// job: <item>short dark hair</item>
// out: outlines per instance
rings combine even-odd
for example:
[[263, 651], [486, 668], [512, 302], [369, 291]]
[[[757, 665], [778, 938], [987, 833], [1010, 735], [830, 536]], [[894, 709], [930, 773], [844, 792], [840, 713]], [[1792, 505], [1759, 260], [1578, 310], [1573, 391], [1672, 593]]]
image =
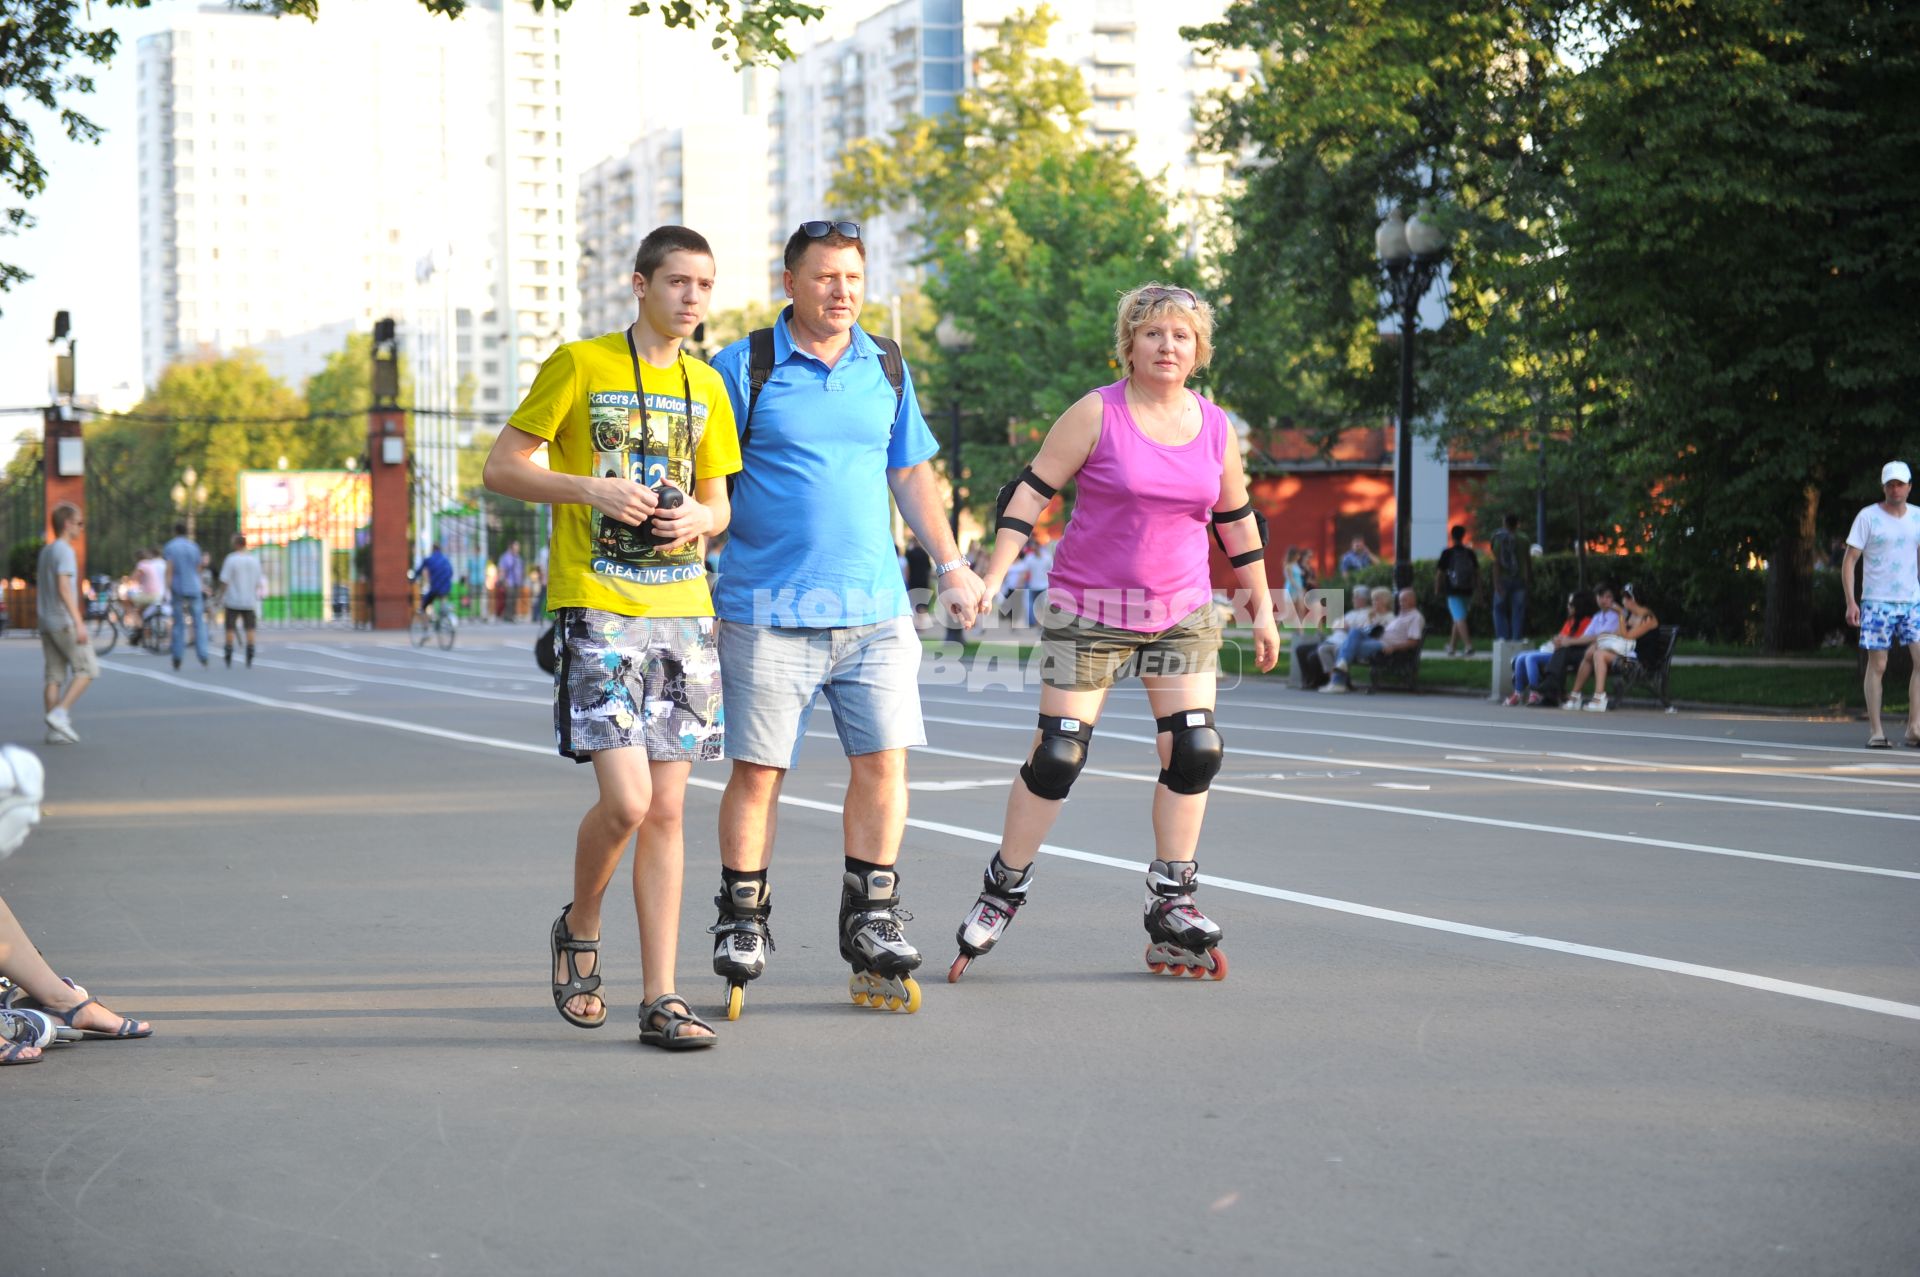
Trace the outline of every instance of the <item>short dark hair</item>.
[[1504, 524], [1506, 528], [1510, 530], [1517, 529], [1520, 520], [1518, 515], [1514, 513], [1508, 513], [1504, 519]]
[[862, 239], [845, 236], [836, 231], [820, 237], [809, 236], [803, 229], [796, 228], [786, 243], [784, 251], [784, 268], [789, 271], [796, 270], [809, 247], [817, 245], [829, 249], [852, 247], [858, 252], [863, 263], [866, 259], [864, 243]]
[[713, 258], [714, 254], [708, 242], [703, 236], [687, 227], [675, 225], [664, 225], [656, 228], [646, 235], [638, 248], [634, 262], [634, 273], [650, 280], [668, 255], [676, 251], [694, 252]]
[[62, 536], [71, 522], [81, 514], [79, 508], [71, 502], [61, 502], [54, 507], [49, 516], [53, 532], [56, 537]]
[[235, 550], [242, 549], [247, 545], [247, 539], [244, 534], [236, 533], [232, 539], [232, 545]]
[[1455, 541], [1463, 540], [1467, 533], [1467, 529], [1465, 525], [1452, 525], [1450, 532], [1451, 538]]
[[186, 536], [188, 533], [188, 526], [185, 521], [179, 521], [175, 523], [173, 530], [176, 536]]

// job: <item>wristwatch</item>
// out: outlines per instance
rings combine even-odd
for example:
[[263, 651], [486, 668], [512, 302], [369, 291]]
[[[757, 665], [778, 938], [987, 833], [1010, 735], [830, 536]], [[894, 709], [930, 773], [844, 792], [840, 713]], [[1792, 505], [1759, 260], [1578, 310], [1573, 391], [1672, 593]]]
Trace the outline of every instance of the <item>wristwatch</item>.
[[933, 570], [936, 576], [943, 576], [966, 565], [967, 561], [963, 558], [959, 557], [936, 565]]

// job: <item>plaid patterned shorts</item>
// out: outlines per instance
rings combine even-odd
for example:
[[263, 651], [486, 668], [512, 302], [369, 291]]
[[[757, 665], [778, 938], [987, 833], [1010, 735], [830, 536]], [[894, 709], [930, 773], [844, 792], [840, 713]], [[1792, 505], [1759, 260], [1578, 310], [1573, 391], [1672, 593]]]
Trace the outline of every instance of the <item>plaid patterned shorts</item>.
[[720, 668], [711, 617], [630, 617], [598, 609], [561, 608], [556, 615], [559, 662], [556, 671], [555, 726], [559, 753], [582, 763], [601, 750], [643, 746], [651, 761], [715, 761], [724, 755], [724, 726]]

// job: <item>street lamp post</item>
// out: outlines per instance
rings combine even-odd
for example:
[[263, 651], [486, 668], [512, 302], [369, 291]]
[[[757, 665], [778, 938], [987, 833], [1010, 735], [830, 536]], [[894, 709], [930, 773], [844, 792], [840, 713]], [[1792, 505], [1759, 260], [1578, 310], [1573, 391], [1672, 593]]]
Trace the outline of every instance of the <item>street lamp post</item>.
[[199, 477], [193, 466], [187, 466], [181, 476], [181, 480], [172, 487], [170, 494], [176, 507], [181, 513], [187, 528], [188, 539], [195, 539], [197, 512], [199, 506], [205, 503], [209, 495], [207, 488], [198, 482]]
[[[949, 317], [943, 317], [936, 328], [936, 340], [947, 355], [948, 393], [951, 417], [949, 452], [949, 472], [951, 492], [950, 528], [957, 554], [959, 550], [959, 532], [962, 501], [962, 421], [958, 369], [959, 359], [973, 344], [973, 334], [962, 329]], [[956, 644], [964, 641], [964, 628], [953, 625], [950, 620], [945, 640]]]
[[1387, 279], [1387, 286], [1400, 320], [1400, 379], [1396, 448], [1395, 589], [1410, 588], [1413, 583], [1411, 540], [1414, 361], [1414, 338], [1420, 299], [1426, 294], [1447, 252], [1446, 236], [1422, 214], [1405, 220], [1396, 208], [1376, 229], [1376, 249]]

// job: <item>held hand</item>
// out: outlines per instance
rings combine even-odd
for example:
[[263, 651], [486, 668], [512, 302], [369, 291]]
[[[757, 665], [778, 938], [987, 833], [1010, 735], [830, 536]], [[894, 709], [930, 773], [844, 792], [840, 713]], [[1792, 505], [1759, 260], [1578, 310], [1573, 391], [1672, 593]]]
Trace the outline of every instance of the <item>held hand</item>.
[[689, 495], [678, 508], [655, 517], [651, 525], [656, 534], [673, 538], [671, 542], [661, 547], [662, 553], [671, 553], [710, 531], [716, 521], [711, 508], [700, 504]]
[[1860, 608], [1858, 602], [1848, 601], [1846, 608], [1846, 623], [1850, 626], [1857, 627], [1860, 623]]
[[1268, 617], [1263, 624], [1256, 624], [1253, 633], [1257, 668], [1263, 672], [1271, 671], [1276, 665], [1280, 652], [1280, 636], [1276, 623]]
[[937, 595], [942, 616], [961, 628], [970, 627], [987, 606], [989, 597], [985, 590], [985, 585], [969, 566], [963, 565], [937, 579]]
[[657, 498], [651, 488], [622, 478], [590, 478], [586, 479], [587, 489], [587, 503], [606, 517], [637, 527], [642, 525], [657, 507]]

